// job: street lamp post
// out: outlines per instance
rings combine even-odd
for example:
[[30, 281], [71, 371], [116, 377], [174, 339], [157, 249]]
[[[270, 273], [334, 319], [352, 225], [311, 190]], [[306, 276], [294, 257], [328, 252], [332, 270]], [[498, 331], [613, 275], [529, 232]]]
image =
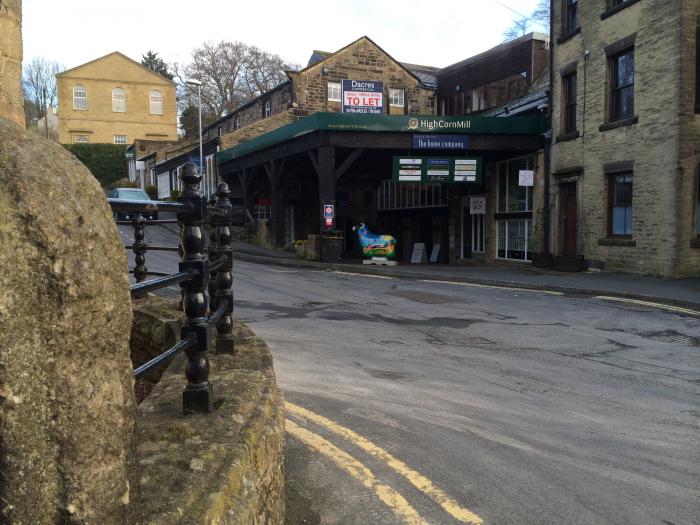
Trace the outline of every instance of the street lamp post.
[[198, 107], [199, 129], [199, 148], [200, 170], [204, 177], [203, 151], [202, 132], [202, 118], [201, 95], [201, 86], [202, 82], [198, 80], [194, 79], [186, 80], [186, 84], [198, 87]]

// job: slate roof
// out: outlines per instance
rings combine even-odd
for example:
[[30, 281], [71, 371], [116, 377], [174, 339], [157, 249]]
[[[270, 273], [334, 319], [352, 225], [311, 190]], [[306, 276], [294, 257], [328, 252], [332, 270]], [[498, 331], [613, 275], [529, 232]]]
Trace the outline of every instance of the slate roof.
[[400, 63], [403, 66], [420, 79], [422, 85], [429, 88], [436, 89], [438, 86], [437, 73], [441, 68], [429, 66], [418, 65], [407, 63]]
[[309, 67], [317, 63], [322, 61], [333, 53], [316, 50], [313, 50], [311, 57], [310, 57], [306, 67]]

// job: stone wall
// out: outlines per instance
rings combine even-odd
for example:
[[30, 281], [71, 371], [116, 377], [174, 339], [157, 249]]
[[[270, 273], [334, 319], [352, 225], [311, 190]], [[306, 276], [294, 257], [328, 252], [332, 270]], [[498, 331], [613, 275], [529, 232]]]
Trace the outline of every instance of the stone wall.
[[[282, 454], [284, 431], [284, 401], [276, 385], [271, 355], [267, 346], [246, 327], [236, 322], [234, 326], [235, 356], [210, 355], [211, 375], [214, 391], [214, 408], [213, 413], [181, 417], [185, 359], [182, 355], [173, 361], [149, 396], [138, 408], [136, 430], [138, 474], [138, 485], [131, 508], [133, 522], [158, 524], [205, 523], [248, 525], [274, 525], [284, 523], [284, 482]], [[160, 333], [167, 328], [164, 324], [169, 312], [173, 320], [180, 315], [174, 302], [152, 298], [138, 307], [142, 311], [149, 310], [152, 326], [139, 328], [143, 337]]]
[[[555, 141], [552, 154], [552, 171], [564, 181], [576, 181], [578, 196], [578, 251], [596, 268], [666, 276], [700, 275], [700, 257], [690, 247], [694, 200], [692, 189], [696, 184], [698, 116], [693, 113], [689, 99], [694, 82], [694, 20], [698, 13], [697, 1], [675, 0], [644, 0], [631, 3], [612, 15], [602, 18], [606, 2], [579, 2], [580, 32], [554, 46], [553, 124]], [[634, 41], [635, 67], [634, 107], [637, 121], [616, 127], [609, 125], [609, 75], [608, 60], [604, 48], [623, 39]], [[603, 166], [613, 162], [633, 164], [633, 199], [632, 238], [616, 240], [608, 235], [609, 176]], [[578, 136], [562, 137], [562, 93], [561, 70], [571, 65], [577, 73], [577, 112]], [[563, 253], [563, 236], [558, 182], [554, 181], [552, 188], [553, 247], [555, 255]], [[554, 2], [554, 20], [561, 20], [561, 2]], [[554, 28], [554, 42], [562, 38], [561, 23]]]
[[241, 143], [271, 131], [295, 121], [298, 117], [295, 116], [295, 110], [289, 109], [278, 113], [266, 119], [259, 120], [234, 131], [225, 134], [220, 137], [220, 150], [223, 151]]
[[24, 126], [25, 122], [23, 104], [24, 96], [21, 88], [22, 62], [21, 11], [22, 7], [21, 0], [0, 0], [0, 117], [6, 118]]
[[695, 88], [696, 68], [697, 60], [692, 52], [696, 45], [696, 26], [700, 24], [700, 2], [696, 0], [683, 0], [681, 4], [680, 47], [682, 51], [680, 59], [680, 70], [679, 121], [680, 126], [679, 163], [678, 176], [680, 180], [679, 199], [677, 211], [678, 231], [678, 250], [676, 275], [685, 276], [700, 276], [700, 228], [696, 228], [698, 211], [696, 202], [700, 199], [700, 115], [695, 108], [700, 104], [700, 100], [696, 100]]
[[341, 111], [340, 103], [327, 102], [327, 82], [339, 82], [344, 79], [380, 81], [384, 82], [385, 93], [384, 100], [385, 107], [389, 109], [388, 88], [401, 88], [405, 89], [406, 108], [408, 114], [434, 114], [434, 91], [420, 86], [418, 80], [402, 66], [366, 37], [362, 38], [331, 55], [325, 60], [308, 67], [298, 72], [289, 72], [294, 88], [293, 99], [299, 110], [311, 113], [323, 111]]
[[271, 117], [287, 112], [291, 107], [292, 100], [291, 85], [288, 81], [283, 85], [245, 105], [240, 109], [235, 111], [232, 117], [225, 121], [223, 132], [226, 133], [235, 131], [235, 122], [238, 117], [239, 121], [239, 129], [254, 123], [270, 119], [264, 119], [264, 104], [269, 100], [271, 104]]

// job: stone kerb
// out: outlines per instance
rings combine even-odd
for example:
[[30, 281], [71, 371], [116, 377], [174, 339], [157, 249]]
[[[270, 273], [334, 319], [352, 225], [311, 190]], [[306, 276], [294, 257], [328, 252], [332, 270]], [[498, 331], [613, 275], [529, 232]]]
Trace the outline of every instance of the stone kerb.
[[[203, 523], [250, 525], [259, 524], [281, 524], [284, 520], [284, 480], [282, 468], [282, 449], [284, 430], [284, 408], [283, 399], [276, 385], [271, 355], [266, 345], [241, 323], [234, 322], [235, 356], [210, 354], [211, 378], [216, 384], [214, 410], [210, 413], [183, 417], [181, 410], [182, 381], [185, 359], [182, 354], [170, 364], [151, 393], [137, 408], [136, 437], [138, 489], [132, 503], [132, 522], [158, 525]], [[160, 299], [150, 298], [136, 308], [137, 312], [150, 311], [153, 324], [141, 334], [159, 334], [167, 322], [168, 303]], [[178, 319], [179, 313], [175, 302], [170, 302], [170, 319]]]
[[72, 523], [124, 524], [134, 482], [130, 482], [135, 405], [133, 372], [129, 352], [129, 332], [132, 318], [126, 254], [104, 194], [96, 179], [78, 160], [59, 145], [31, 135], [14, 123], [0, 117], [0, 347], [0, 522], [17, 524]]

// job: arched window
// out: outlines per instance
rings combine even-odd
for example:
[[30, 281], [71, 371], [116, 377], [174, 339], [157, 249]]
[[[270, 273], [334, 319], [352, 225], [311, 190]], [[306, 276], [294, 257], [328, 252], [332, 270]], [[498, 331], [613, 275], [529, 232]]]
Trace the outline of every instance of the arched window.
[[85, 87], [81, 85], [76, 85], [73, 89], [73, 108], [77, 110], [87, 110], [87, 95]]
[[126, 112], [126, 102], [125, 91], [121, 88], [114, 88], [112, 91], [112, 112]]
[[163, 99], [162, 95], [159, 91], [155, 90], [150, 92], [150, 113], [152, 114], [163, 115]]

